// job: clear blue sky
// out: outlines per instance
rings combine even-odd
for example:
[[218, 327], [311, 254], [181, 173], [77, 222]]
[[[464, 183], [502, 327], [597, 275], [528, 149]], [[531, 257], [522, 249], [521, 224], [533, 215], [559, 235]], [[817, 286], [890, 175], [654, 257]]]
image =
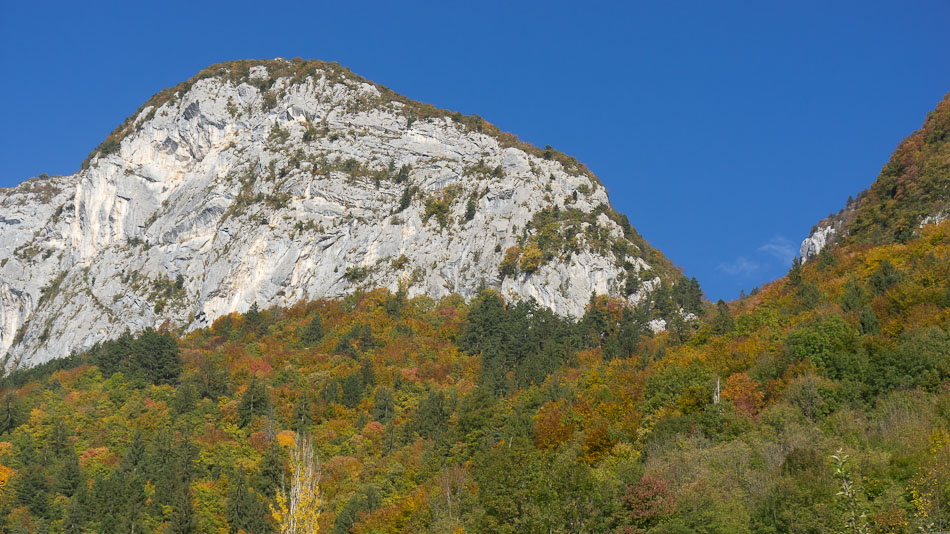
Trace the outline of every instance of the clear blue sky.
[[0, 188], [37, 174], [72, 173], [101, 139], [152, 94], [185, 79], [211, 63], [240, 58], [302, 57], [336, 61], [411, 98], [483, 117], [537, 145], [549, 144], [584, 161], [607, 184], [614, 206], [626, 214], [644, 237], [700, 282], [709, 298], [728, 298], [784, 274], [802, 238], [817, 220], [842, 206], [846, 198], [870, 184], [899, 140], [917, 128], [950, 86], [950, 2], [942, 0], [907, 2], [738, 2], [701, 0], [661, 2], [303, 2], [296, 4], [253, 2], [5, 2], [0, 9], [0, 53], [2, 57], [0, 152]]

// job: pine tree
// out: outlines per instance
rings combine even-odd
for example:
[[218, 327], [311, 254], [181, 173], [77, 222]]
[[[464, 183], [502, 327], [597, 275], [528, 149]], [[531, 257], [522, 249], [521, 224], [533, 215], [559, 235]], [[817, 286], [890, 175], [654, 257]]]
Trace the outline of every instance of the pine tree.
[[67, 509], [66, 518], [63, 525], [63, 530], [65, 534], [79, 534], [86, 531], [85, 527], [89, 520], [91, 511], [93, 507], [86, 484], [83, 480], [77, 487], [75, 492], [69, 502]]
[[880, 264], [877, 270], [871, 276], [869, 280], [869, 284], [877, 293], [881, 294], [885, 292], [892, 286], [899, 282], [902, 278], [901, 274], [889, 260], [885, 259]]
[[721, 299], [717, 301], [717, 314], [712, 324], [714, 332], [721, 335], [731, 332], [734, 327], [734, 321], [727, 305], [726, 302]]
[[245, 427], [252, 422], [253, 418], [264, 413], [267, 408], [269, 401], [266, 386], [255, 377], [252, 377], [238, 407], [239, 423], [241, 427]]
[[151, 329], [146, 329], [134, 343], [134, 351], [133, 366], [149, 383], [158, 384], [172, 384], [177, 381], [182, 369], [182, 364], [177, 343], [170, 334], [160, 334]]
[[227, 519], [232, 532], [235, 533], [241, 530], [249, 534], [264, 534], [272, 531], [268, 518], [269, 513], [265, 504], [253, 489], [249, 488], [246, 476], [243, 472], [239, 472], [232, 481], [227, 502]]
[[865, 306], [862, 310], [859, 317], [860, 331], [864, 334], [874, 335], [879, 333], [879, 322], [877, 317], [873, 310], [869, 306]]
[[322, 320], [318, 311], [313, 318], [301, 334], [301, 341], [307, 345], [311, 346], [319, 342], [323, 335]]
[[305, 391], [299, 392], [299, 394], [294, 406], [291, 424], [291, 429], [299, 434], [307, 430], [311, 423], [310, 403], [307, 395]]
[[23, 423], [24, 416], [24, 411], [16, 397], [11, 391], [5, 394], [0, 402], [0, 434], [12, 430]]
[[284, 475], [284, 452], [282, 448], [276, 440], [271, 440], [269, 447], [265, 452], [260, 464], [258, 479], [256, 486], [262, 495], [273, 495], [280, 485]]
[[384, 424], [388, 422], [392, 418], [394, 411], [394, 400], [392, 392], [387, 386], [380, 386], [377, 390], [375, 395], [372, 416], [374, 420]]
[[788, 273], [788, 279], [791, 286], [796, 287], [800, 286], [802, 282], [802, 262], [801, 258], [797, 257], [793, 260], [793, 264], [791, 268]]
[[361, 366], [360, 375], [364, 388], [370, 388], [375, 386], [376, 381], [375, 372], [372, 363], [369, 358], [364, 358]]
[[198, 532], [190, 492], [188, 485], [182, 485], [176, 496], [173, 504], [168, 526], [167, 531], [172, 534], [192, 534]]
[[257, 336], [263, 335], [266, 331], [266, 325], [263, 319], [263, 315], [260, 311], [256, 301], [244, 315], [245, 323], [245, 332], [251, 333]]
[[176, 414], [183, 414], [189, 411], [195, 407], [198, 400], [198, 391], [194, 383], [190, 380], [182, 383], [175, 391], [175, 395], [170, 404]]
[[78, 457], [73, 451], [66, 455], [55, 481], [55, 491], [67, 497], [73, 496], [80, 487], [86, 484], [79, 465]]

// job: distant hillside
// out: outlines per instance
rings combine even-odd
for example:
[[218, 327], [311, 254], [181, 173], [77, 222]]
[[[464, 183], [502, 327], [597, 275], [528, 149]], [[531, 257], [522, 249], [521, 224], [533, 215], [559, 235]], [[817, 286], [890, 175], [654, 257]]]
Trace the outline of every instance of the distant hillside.
[[905, 241], [918, 233], [921, 225], [937, 223], [950, 217], [950, 93], [927, 116], [922, 127], [902, 141], [873, 184], [848, 202], [843, 210], [819, 222], [802, 245], [801, 254], [805, 259], [818, 253], [826, 244], [836, 242], [882, 244]]

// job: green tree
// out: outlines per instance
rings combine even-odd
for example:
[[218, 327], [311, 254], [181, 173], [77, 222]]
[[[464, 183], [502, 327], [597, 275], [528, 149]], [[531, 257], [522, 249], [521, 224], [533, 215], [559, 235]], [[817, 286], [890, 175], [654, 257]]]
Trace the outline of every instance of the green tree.
[[877, 317], [873, 310], [869, 306], [865, 306], [862, 310], [859, 317], [860, 330], [862, 334], [866, 334], [875, 335], [879, 333], [879, 322]]
[[241, 427], [245, 427], [253, 421], [254, 417], [261, 415], [268, 409], [270, 400], [267, 391], [266, 385], [255, 376], [251, 378], [238, 406], [239, 423]]
[[716, 305], [717, 309], [716, 315], [712, 322], [712, 327], [714, 332], [721, 335], [731, 332], [735, 325], [727, 303], [721, 299], [718, 300]]
[[318, 311], [304, 329], [300, 336], [302, 342], [309, 346], [311, 346], [319, 342], [322, 338], [324, 334], [322, 324], [322, 320]]
[[874, 271], [869, 279], [869, 284], [879, 295], [885, 292], [891, 287], [901, 281], [902, 275], [890, 261], [886, 259], [879, 264], [878, 268]]
[[801, 285], [802, 281], [802, 262], [800, 257], [794, 258], [792, 266], [787, 275], [789, 283], [792, 287], [797, 287]]
[[243, 471], [239, 471], [231, 482], [227, 500], [227, 519], [232, 533], [243, 531], [249, 534], [264, 534], [274, 531], [268, 519], [270, 514], [264, 502], [254, 490], [249, 487], [247, 477]]
[[151, 329], [146, 329], [134, 343], [133, 365], [137, 372], [141, 373], [149, 383], [158, 384], [172, 384], [178, 381], [182, 369], [182, 364], [177, 343], [169, 333], [160, 334]]
[[394, 399], [392, 390], [385, 386], [380, 386], [377, 390], [374, 399], [372, 417], [374, 420], [384, 424], [388, 422], [394, 415]]

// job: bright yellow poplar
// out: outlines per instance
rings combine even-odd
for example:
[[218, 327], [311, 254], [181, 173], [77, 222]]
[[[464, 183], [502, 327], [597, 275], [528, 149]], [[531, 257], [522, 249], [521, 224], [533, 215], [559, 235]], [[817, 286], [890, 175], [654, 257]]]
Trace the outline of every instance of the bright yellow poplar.
[[285, 485], [278, 491], [276, 497], [276, 507], [271, 505], [270, 509], [281, 534], [312, 534], [318, 532], [318, 522], [322, 500], [319, 491], [319, 470], [315, 460], [312, 444], [308, 436], [295, 436], [292, 445], [291, 478], [289, 490]]

